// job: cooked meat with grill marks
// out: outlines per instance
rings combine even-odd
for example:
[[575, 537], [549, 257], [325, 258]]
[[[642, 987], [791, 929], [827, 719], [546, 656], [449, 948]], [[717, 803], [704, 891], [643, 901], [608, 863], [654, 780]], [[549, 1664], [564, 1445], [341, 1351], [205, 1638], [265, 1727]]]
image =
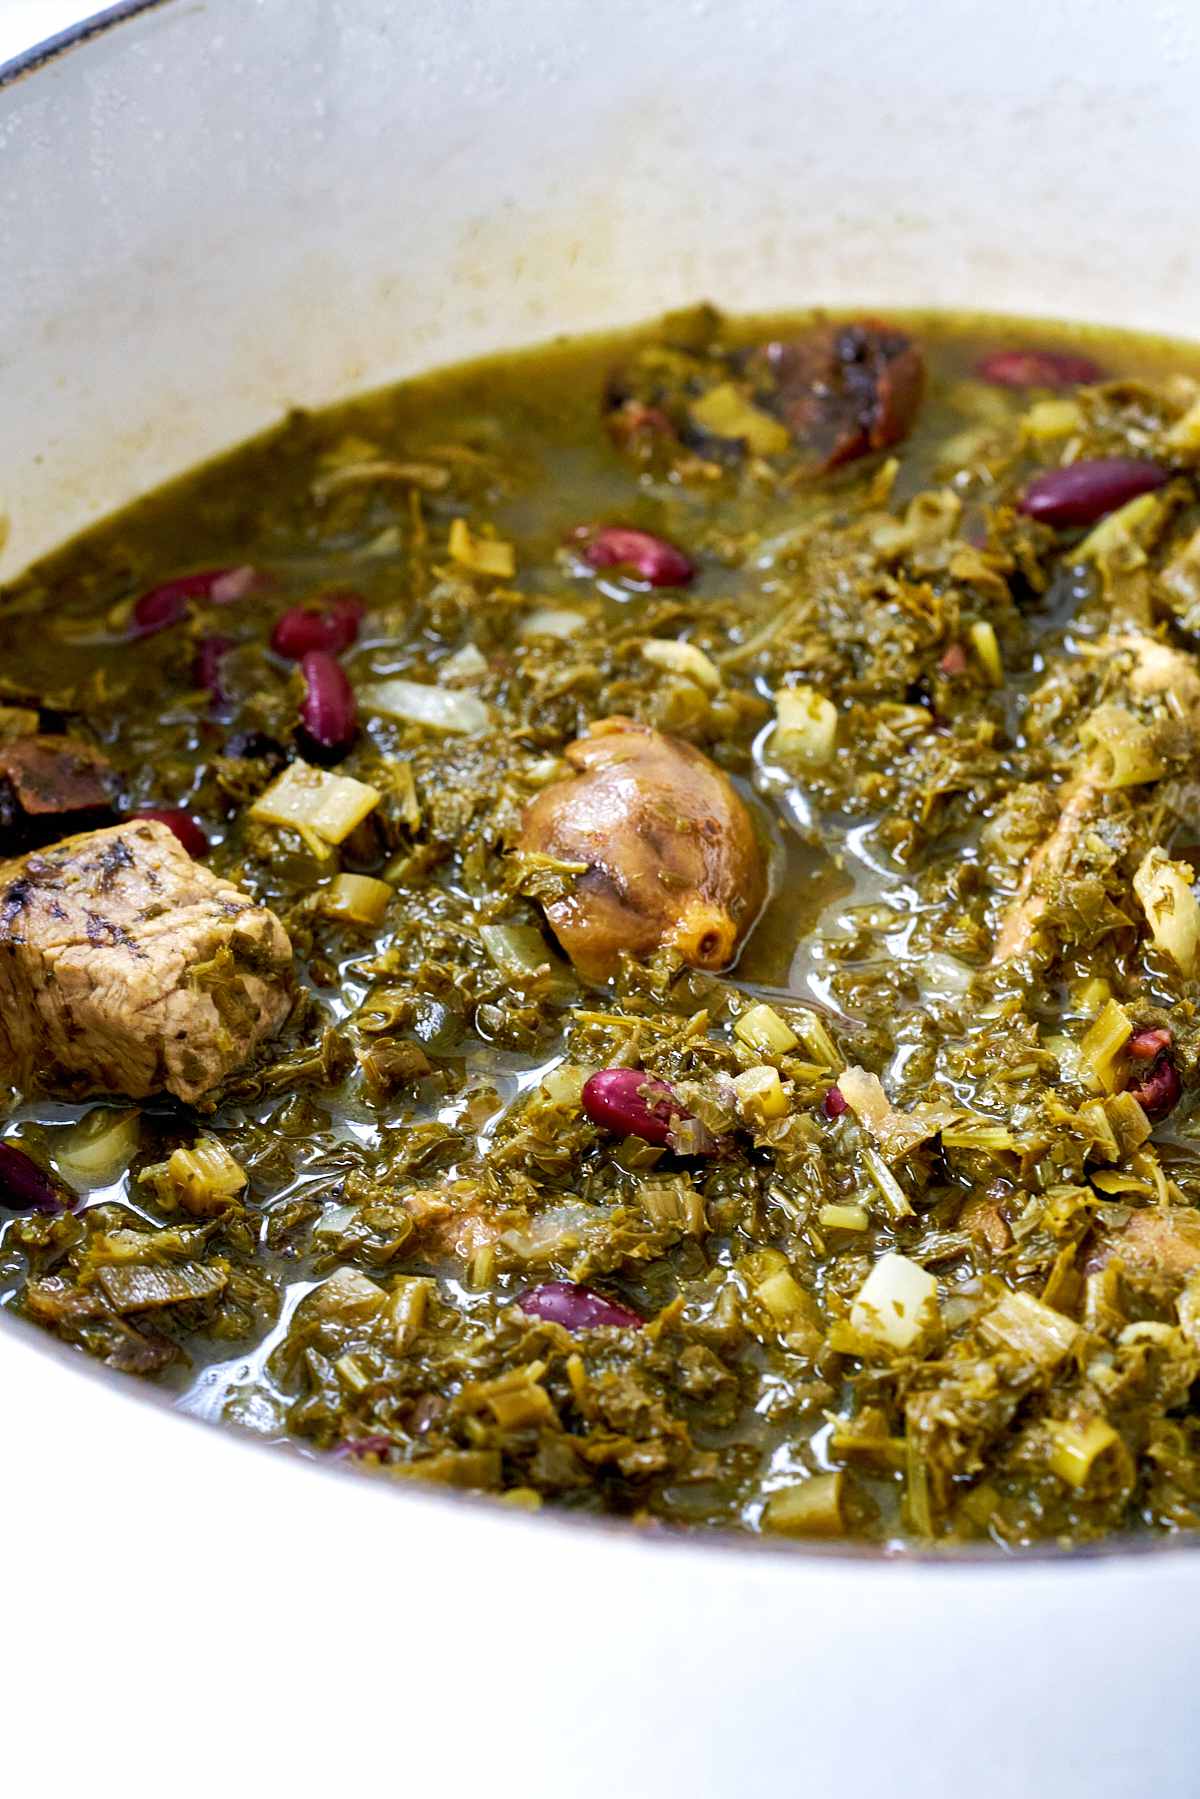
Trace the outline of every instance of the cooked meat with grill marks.
[[292, 957], [290, 941], [275, 915], [192, 861], [171, 831], [157, 822], [136, 821], [78, 836], [0, 867], [0, 1081], [27, 1090], [74, 1093], [105, 1091], [141, 1098], [163, 1090], [193, 1102], [246, 1062], [259, 1043], [274, 1033], [291, 1007]]

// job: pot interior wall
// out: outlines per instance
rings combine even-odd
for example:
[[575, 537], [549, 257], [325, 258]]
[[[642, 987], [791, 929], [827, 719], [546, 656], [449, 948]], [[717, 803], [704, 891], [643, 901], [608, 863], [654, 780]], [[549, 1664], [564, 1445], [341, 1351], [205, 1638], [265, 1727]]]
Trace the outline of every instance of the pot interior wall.
[[1127, 8], [1087, 3], [996, 7], [970, 0], [897, 9], [866, 0], [711, 5], [702, 0], [560, 0], [554, 5], [455, 0], [427, 8], [386, 0], [167, 0], [0, 91], [0, 179], [7, 252], [0, 262], [2, 503], [12, 525], [0, 572], [9, 573], [93, 517], [279, 416], [456, 356], [636, 319], [701, 296], [738, 309], [824, 303], [955, 305], [1097, 319], [1180, 333], [1190, 330], [1198, 251], [1185, 228], [1200, 200], [1193, 108], [1200, 13], [1166, 3], [1139, 20], [1133, 59]]

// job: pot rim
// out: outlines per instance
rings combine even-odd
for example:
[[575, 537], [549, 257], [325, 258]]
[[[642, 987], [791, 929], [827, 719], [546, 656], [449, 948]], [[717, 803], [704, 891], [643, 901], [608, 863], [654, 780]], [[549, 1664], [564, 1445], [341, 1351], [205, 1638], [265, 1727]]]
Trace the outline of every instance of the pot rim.
[[[864, 1571], [881, 1563], [942, 1571], [958, 1570], [1089, 1569], [1130, 1559], [1161, 1566], [1164, 1558], [1193, 1558], [1200, 1550], [1200, 1531], [1163, 1536], [1125, 1532], [1075, 1546], [1051, 1542], [1011, 1549], [992, 1542], [959, 1545], [883, 1544], [836, 1540], [788, 1540], [724, 1527], [699, 1527], [690, 1532], [666, 1527], [649, 1532], [616, 1517], [579, 1514], [548, 1508], [536, 1516], [509, 1509], [507, 1528], [568, 1532], [618, 1548], [660, 1546], [663, 1553], [768, 1558], [776, 1565], [790, 1564], [800, 1572], [813, 1566], [848, 1565]], [[174, 1422], [217, 1431], [258, 1455], [286, 1453], [300, 1465], [301, 1478], [353, 1478], [360, 1489], [369, 1483], [384, 1491], [385, 1480], [335, 1465], [334, 1457], [270, 1439], [237, 1424], [217, 1424], [181, 1410], [169, 1390], [124, 1380], [87, 1356], [23, 1320], [0, 1312], [0, 1360], [6, 1338], [16, 1339], [47, 1365], [55, 1365], [74, 1382], [82, 1376], [106, 1393]], [[0, 91], [57, 63], [66, 54], [148, 14], [166, 9], [174, 0], [120, 0], [40, 42], [0, 65]], [[495, 1521], [505, 1509], [493, 1498], [413, 1480], [407, 1497], [419, 1505]]]

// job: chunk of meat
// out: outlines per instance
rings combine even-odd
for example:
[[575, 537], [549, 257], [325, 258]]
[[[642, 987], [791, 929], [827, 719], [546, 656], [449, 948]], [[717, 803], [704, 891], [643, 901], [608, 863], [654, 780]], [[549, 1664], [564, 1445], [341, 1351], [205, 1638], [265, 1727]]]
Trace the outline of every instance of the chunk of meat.
[[1123, 1228], [1110, 1234], [1087, 1261], [1089, 1272], [1103, 1267], [1114, 1255], [1138, 1273], [1161, 1275], [1169, 1281], [1182, 1281], [1200, 1267], [1200, 1212], [1184, 1207], [1167, 1208], [1152, 1205], [1134, 1211]]
[[[1077, 842], [1096, 810], [1105, 786], [1098, 768], [1090, 763], [1070, 778], [1059, 791], [1060, 815], [1051, 833], [1033, 851], [1024, 865], [1019, 888], [1001, 923], [992, 961], [1001, 962], [1026, 953], [1033, 943], [1047, 904], [1045, 886], [1068, 868]], [[1200, 734], [1200, 673], [1193, 658], [1144, 633], [1132, 632], [1107, 638], [1104, 646], [1117, 658], [1129, 658], [1123, 684], [1134, 698], [1143, 701], [1160, 699], [1191, 729]], [[1120, 671], [1122, 661], [1113, 664]]]
[[65, 735], [28, 735], [0, 742], [0, 850], [9, 853], [25, 850], [91, 824], [101, 823], [110, 807], [115, 784], [110, 764], [100, 751]]
[[993, 954], [993, 962], [1003, 962], [1026, 953], [1032, 945], [1047, 905], [1047, 895], [1043, 884], [1062, 874], [1068, 865], [1080, 833], [1091, 816], [1103, 789], [1099, 777], [1085, 770], [1064, 785], [1059, 819], [1050, 835], [1037, 846], [1025, 862], [1018, 890], [1002, 921]]
[[291, 942], [274, 914], [192, 861], [172, 832], [160, 823], [140, 819], [70, 839], [0, 867], [0, 1080], [26, 1090], [79, 1092], [108, 1091], [139, 1098], [164, 1090], [190, 1103], [202, 1096], [247, 1059], [279, 1026], [292, 1005]]
[[620, 716], [599, 721], [564, 753], [578, 773], [543, 790], [526, 809], [519, 847], [586, 866], [570, 894], [545, 906], [548, 920], [565, 951], [586, 979], [603, 980], [615, 972], [622, 952], [645, 958], [665, 943], [677, 949], [689, 965], [714, 969], [727, 965], [765, 898], [765, 865], [749, 813], [727, 776], [695, 748]]
[[812, 451], [822, 468], [829, 469], [901, 441], [911, 427], [924, 392], [925, 374], [922, 352], [908, 336], [877, 320], [868, 319], [818, 330], [795, 341], [769, 344], [761, 354], [775, 380], [775, 406], [796, 439]]

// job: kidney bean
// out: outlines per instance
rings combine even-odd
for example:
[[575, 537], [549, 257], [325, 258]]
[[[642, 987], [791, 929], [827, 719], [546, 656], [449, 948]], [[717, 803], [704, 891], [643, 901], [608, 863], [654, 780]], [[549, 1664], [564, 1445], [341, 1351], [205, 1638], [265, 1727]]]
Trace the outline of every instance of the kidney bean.
[[1030, 387], [1061, 388], [1094, 382], [1102, 378], [1102, 370], [1091, 358], [1076, 354], [1034, 349], [1011, 349], [991, 353], [980, 360], [975, 369], [978, 378], [992, 384], [1007, 387]]
[[202, 859], [209, 853], [210, 845], [206, 834], [190, 813], [180, 808], [143, 808], [134, 813], [133, 818], [161, 823], [173, 833], [189, 855], [196, 859]]
[[834, 1085], [827, 1092], [822, 1103], [822, 1109], [824, 1114], [828, 1119], [833, 1120], [843, 1115], [848, 1109], [848, 1103], [838, 1086]]
[[1153, 463], [1124, 456], [1081, 461], [1061, 468], [1047, 470], [1030, 481], [1018, 503], [1019, 510], [1033, 518], [1053, 526], [1087, 526], [1137, 496], [1161, 487], [1168, 481], [1170, 472]]
[[221, 662], [226, 653], [234, 647], [233, 640], [223, 635], [212, 635], [202, 638], [198, 643], [192, 667], [192, 678], [196, 685], [206, 690], [214, 703], [219, 704], [228, 698], [221, 684]]
[[257, 581], [257, 571], [246, 565], [234, 568], [211, 569], [176, 578], [145, 592], [134, 605], [131, 616], [134, 633], [139, 636], [151, 635], [178, 623], [187, 615], [192, 600], [201, 599], [224, 605], [242, 597]]
[[357, 706], [353, 690], [345, 673], [332, 654], [314, 649], [301, 658], [301, 668], [307, 690], [300, 708], [300, 723], [309, 741], [327, 756], [336, 758], [344, 754], [353, 742], [357, 729]]
[[644, 1320], [632, 1310], [585, 1287], [561, 1280], [553, 1280], [542, 1284], [520, 1296], [516, 1303], [526, 1313], [573, 1331], [604, 1326], [638, 1329], [643, 1328]]
[[1162, 1052], [1139, 1080], [1130, 1084], [1127, 1090], [1138, 1102], [1152, 1123], [1161, 1122], [1174, 1109], [1182, 1094], [1182, 1084], [1172, 1056], [1169, 1052]]
[[71, 1201], [61, 1183], [41, 1168], [24, 1152], [11, 1143], [3, 1142], [0, 1146], [0, 1207], [15, 1212], [37, 1212], [53, 1214], [67, 1209]]
[[641, 530], [622, 526], [585, 526], [578, 527], [573, 536], [580, 546], [580, 555], [589, 566], [597, 570], [610, 567], [629, 568], [642, 580], [654, 587], [687, 585], [695, 578], [697, 568], [684, 553], [671, 543]]
[[356, 641], [366, 603], [355, 593], [333, 595], [322, 607], [294, 607], [285, 612], [277, 622], [271, 637], [271, 647], [279, 656], [298, 661], [311, 651], [324, 651], [333, 655], [341, 654]]
[[671, 1087], [639, 1070], [617, 1067], [598, 1071], [585, 1083], [582, 1094], [582, 1110], [592, 1122], [621, 1136], [635, 1135], [654, 1145], [668, 1146], [673, 1117], [682, 1118], [689, 1116], [675, 1101]]
[[361, 1438], [345, 1440], [331, 1452], [337, 1459], [360, 1458], [371, 1455], [383, 1458], [393, 1446], [392, 1439], [382, 1435], [372, 1435]]
[[960, 642], [954, 642], [948, 648], [938, 663], [938, 670], [946, 679], [953, 679], [965, 673], [967, 668], [967, 656], [965, 648]]

